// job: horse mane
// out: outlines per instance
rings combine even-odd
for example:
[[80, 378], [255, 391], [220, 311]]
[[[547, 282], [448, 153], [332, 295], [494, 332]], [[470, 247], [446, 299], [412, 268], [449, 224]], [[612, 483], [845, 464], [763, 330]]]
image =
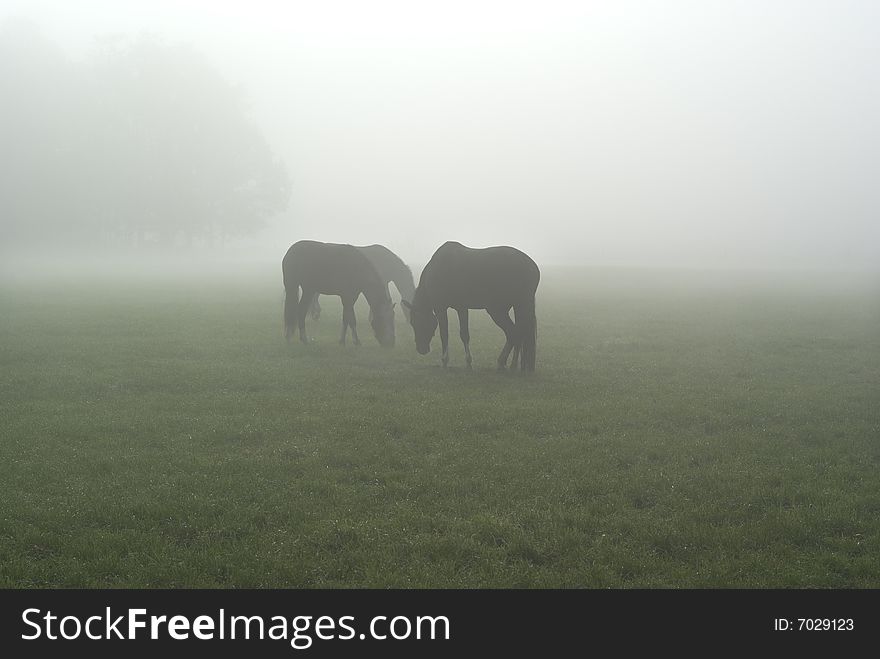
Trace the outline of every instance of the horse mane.
[[[404, 294], [400, 284], [403, 283], [405, 288], [411, 287], [414, 292], [416, 286], [411, 268], [394, 252], [384, 245], [378, 244], [358, 247], [374, 265], [382, 278], [394, 282], [400, 292]], [[393, 270], [396, 274], [389, 276]], [[404, 279], [401, 283], [401, 274]]]
[[367, 246], [364, 248], [371, 249], [377, 249], [381, 250], [383, 254], [389, 257], [394, 260], [396, 264], [410, 271], [411, 274], [411, 271], [408, 265], [394, 252], [390, 249], [384, 245], [380, 244], [374, 244]]
[[374, 263], [365, 254], [356, 248], [354, 250], [362, 260], [366, 266], [369, 273], [369, 286], [365, 285], [363, 291], [365, 297], [371, 308], [384, 300], [390, 303], [390, 299], [387, 288], [382, 277]]

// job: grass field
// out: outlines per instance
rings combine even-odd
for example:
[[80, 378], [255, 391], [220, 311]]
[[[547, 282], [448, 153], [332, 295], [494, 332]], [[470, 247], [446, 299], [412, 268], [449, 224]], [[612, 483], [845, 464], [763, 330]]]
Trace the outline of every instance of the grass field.
[[438, 368], [438, 338], [427, 358], [416, 354], [410, 329], [398, 318], [398, 347], [383, 351], [371, 336], [363, 300], [358, 306], [361, 348], [337, 346], [341, 312], [337, 300], [325, 298], [322, 320], [308, 323], [315, 343], [287, 345], [282, 340], [280, 267], [209, 277], [82, 277], [32, 281], [7, 278], [0, 286], [0, 587], [880, 587], [880, 294], [875, 286], [844, 287], [775, 274], [764, 281], [701, 274], [545, 269], [538, 300], [538, 372], [532, 377], [496, 373], [493, 365], [503, 337], [483, 312], [471, 313], [474, 371], [465, 371], [455, 315], [450, 313], [451, 368]]

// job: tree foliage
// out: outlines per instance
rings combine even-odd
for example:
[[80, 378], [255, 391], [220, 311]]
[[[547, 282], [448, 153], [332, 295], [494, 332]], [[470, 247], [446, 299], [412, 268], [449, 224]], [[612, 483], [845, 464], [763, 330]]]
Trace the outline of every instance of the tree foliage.
[[15, 21], [0, 27], [0, 89], [5, 107], [0, 125], [0, 238], [11, 243], [34, 241], [104, 241], [135, 244], [148, 240], [165, 243], [215, 240], [257, 232], [269, 218], [285, 209], [292, 188], [284, 163], [276, 157], [255, 125], [250, 121], [242, 92], [222, 78], [205, 58], [188, 46], [168, 44], [154, 38], [104, 38], [84, 61], [74, 65], [30, 24]]

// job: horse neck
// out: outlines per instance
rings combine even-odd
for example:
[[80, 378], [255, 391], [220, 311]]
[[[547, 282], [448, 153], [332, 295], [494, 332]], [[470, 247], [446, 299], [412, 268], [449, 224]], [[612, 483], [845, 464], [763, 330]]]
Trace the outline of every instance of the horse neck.
[[417, 307], [421, 309], [433, 309], [433, 302], [431, 289], [429, 285], [422, 281], [420, 281], [419, 286], [414, 290], [411, 303], [413, 307]]
[[374, 265], [381, 279], [383, 279], [387, 288], [387, 282], [393, 282], [403, 298], [411, 301], [414, 295], [415, 287], [412, 272], [402, 259], [389, 249], [381, 245], [375, 245], [368, 248], [361, 248]]
[[388, 301], [388, 294], [386, 285], [382, 281], [378, 274], [374, 277], [370, 276], [364, 284], [363, 293], [370, 307], [373, 308], [376, 306]]
[[425, 265], [422, 271], [418, 285], [414, 290], [412, 300], [412, 305], [421, 308], [433, 308], [433, 281], [434, 261], [433, 259]]
[[415, 290], [415, 286], [411, 270], [405, 264], [401, 263], [395, 274], [391, 279], [400, 293], [402, 298], [408, 300], [413, 300]]

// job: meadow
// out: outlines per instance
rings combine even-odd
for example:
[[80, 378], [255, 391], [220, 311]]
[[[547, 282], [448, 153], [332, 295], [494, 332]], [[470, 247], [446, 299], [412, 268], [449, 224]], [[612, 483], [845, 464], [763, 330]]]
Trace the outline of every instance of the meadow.
[[371, 334], [363, 299], [357, 306], [362, 347], [337, 345], [341, 311], [337, 300], [324, 297], [321, 321], [307, 323], [315, 342], [286, 345], [281, 334], [281, 265], [206, 275], [7, 277], [0, 283], [0, 587], [311, 587], [878, 588], [880, 575], [880, 286], [785, 273], [754, 275], [545, 268], [538, 296], [538, 372], [529, 377], [494, 370], [503, 336], [483, 311], [470, 314], [474, 370], [466, 371], [455, 314], [450, 312], [451, 368], [439, 368], [439, 338], [428, 357], [416, 354], [411, 330], [398, 313], [397, 346], [382, 350]]

